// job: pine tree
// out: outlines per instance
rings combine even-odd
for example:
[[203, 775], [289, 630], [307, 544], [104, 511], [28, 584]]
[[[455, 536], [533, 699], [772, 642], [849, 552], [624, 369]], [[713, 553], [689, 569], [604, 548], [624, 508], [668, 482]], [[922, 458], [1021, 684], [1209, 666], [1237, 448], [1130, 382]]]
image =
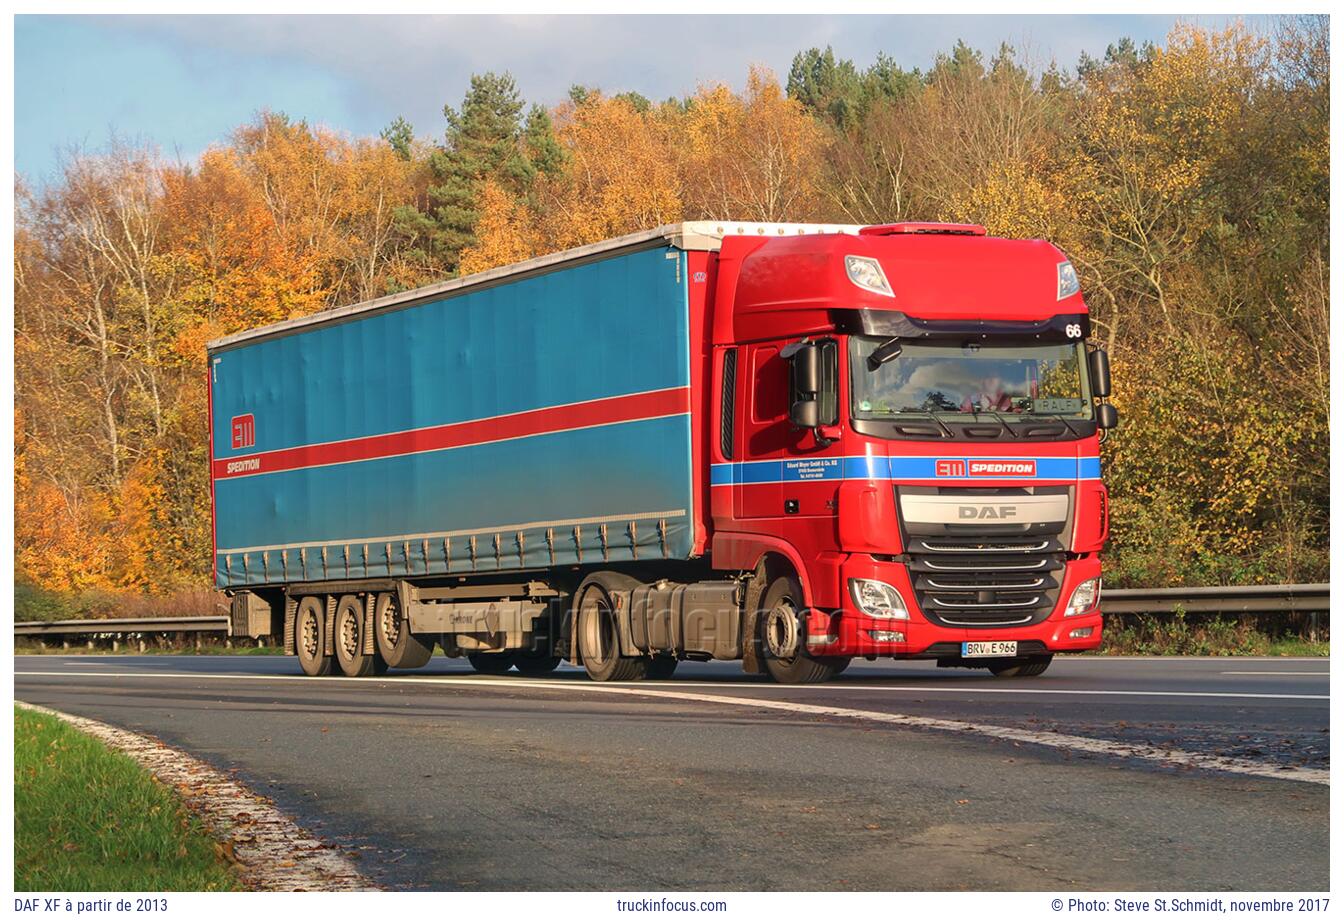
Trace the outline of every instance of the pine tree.
[[795, 54], [786, 85], [787, 96], [797, 100], [812, 113], [840, 127], [845, 127], [853, 123], [859, 116], [863, 107], [861, 78], [853, 62], [845, 59], [837, 59], [829, 45], [824, 51], [814, 48]]
[[554, 176], [559, 174], [564, 164], [565, 154], [555, 135], [553, 120], [545, 108], [534, 104], [529, 111], [524, 130], [526, 154], [537, 173], [548, 176]]
[[380, 136], [402, 160], [410, 161], [412, 157], [411, 145], [414, 138], [414, 133], [411, 125], [403, 116], [399, 116], [380, 132]]
[[[473, 76], [460, 109], [444, 106], [446, 125], [444, 144], [430, 155], [427, 166], [431, 178], [424, 209], [402, 207], [397, 216], [399, 229], [416, 239], [415, 256], [452, 274], [457, 272], [462, 251], [476, 243], [475, 230], [479, 218], [478, 203], [483, 182], [493, 181], [515, 198], [527, 198], [537, 172], [557, 173], [564, 157], [555, 139], [550, 120], [542, 108], [534, 106], [523, 123], [523, 100], [511, 75], [488, 73]], [[395, 148], [397, 123], [384, 132]]]

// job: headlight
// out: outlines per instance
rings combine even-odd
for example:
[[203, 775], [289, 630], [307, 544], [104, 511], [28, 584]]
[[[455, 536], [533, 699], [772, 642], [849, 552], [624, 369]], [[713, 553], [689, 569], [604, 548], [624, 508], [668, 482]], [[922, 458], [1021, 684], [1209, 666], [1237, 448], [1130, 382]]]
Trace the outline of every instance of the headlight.
[[1099, 601], [1101, 586], [1101, 578], [1093, 578], [1081, 582], [1074, 590], [1064, 615], [1067, 617], [1085, 614], [1095, 607]]
[[908, 612], [898, 591], [887, 583], [869, 579], [850, 579], [849, 583], [851, 596], [859, 610], [870, 617], [882, 619], [908, 619]]
[[880, 264], [876, 259], [852, 255], [848, 255], [845, 259], [846, 270], [849, 278], [856, 286], [877, 294], [894, 297], [894, 293], [890, 287]]
[[1080, 283], [1075, 269], [1070, 262], [1065, 261], [1057, 264], [1057, 299], [1062, 300], [1079, 292], [1080, 288]]

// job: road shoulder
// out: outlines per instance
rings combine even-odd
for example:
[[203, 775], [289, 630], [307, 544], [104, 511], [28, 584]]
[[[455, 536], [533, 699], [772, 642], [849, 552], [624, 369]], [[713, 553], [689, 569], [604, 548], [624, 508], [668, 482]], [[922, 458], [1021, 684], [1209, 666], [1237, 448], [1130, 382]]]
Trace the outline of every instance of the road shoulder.
[[83, 717], [17, 701], [16, 707], [50, 715], [131, 758], [162, 784], [175, 791], [185, 807], [198, 818], [230, 863], [234, 864], [243, 885], [250, 890], [277, 891], [337, 891], [370, 890], [376, 887], [344, 856], [297, 825], [264, 798], [217, 769], [151, 737]]

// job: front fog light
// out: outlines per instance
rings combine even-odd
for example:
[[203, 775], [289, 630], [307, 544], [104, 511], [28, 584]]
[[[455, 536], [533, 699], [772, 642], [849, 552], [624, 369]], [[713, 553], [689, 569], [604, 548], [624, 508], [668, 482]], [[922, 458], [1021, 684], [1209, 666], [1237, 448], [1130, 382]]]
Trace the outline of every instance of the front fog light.
[[1101, 580], [1093, 577], [1082, 582], [1075, 588], [1065, 612], [1065, 616], [1075, 616], [1085, 614], [1095, 607], [1099, 601], [1101, 586]]
[[1093, 627], [1086, 627], [1072, 630], [1069, 634], [1069, 638], [1090, 638], [1093, 632]]
[[883, 630], [869, 630], [869, 635], [874, 641], [881, 642], [905, 642], [905, 637], [903, 632]]
[[893, 586], [879, 580], [855, 578], [849, 580], [850, 592], [855, 604], [861, 612], [870, 617], [882, 619], [908, 619], [907, 609], [899, 593]]

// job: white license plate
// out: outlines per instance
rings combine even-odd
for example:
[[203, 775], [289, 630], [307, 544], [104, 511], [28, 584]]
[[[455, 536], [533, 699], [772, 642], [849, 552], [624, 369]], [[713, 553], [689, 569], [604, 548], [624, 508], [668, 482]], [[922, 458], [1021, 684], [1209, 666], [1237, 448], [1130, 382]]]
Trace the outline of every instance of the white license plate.
[[961, 648], [963, 657], [1009, 657], [1016, 656], [1018, 643], [1014, 641], [983, 641], [979, 642], [963, 642]]

